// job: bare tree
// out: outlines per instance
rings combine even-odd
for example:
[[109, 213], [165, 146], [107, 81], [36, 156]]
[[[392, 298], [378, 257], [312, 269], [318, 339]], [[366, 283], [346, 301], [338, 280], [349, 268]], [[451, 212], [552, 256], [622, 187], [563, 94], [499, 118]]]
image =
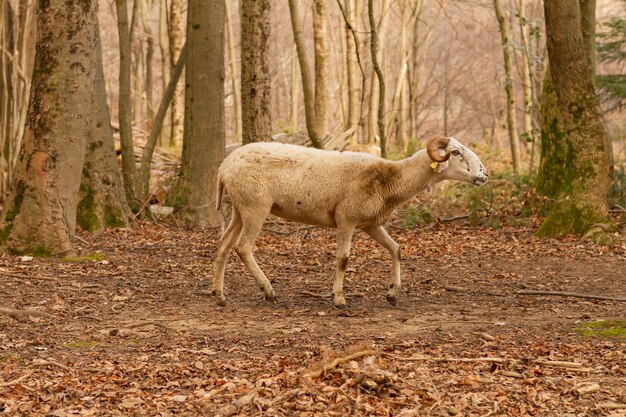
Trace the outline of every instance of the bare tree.
[[327, 24], [327, 7], [326, 0], [314, 0], [313, 27], [315, 67], [315, 119], [316, 129], [323, 138], [328, 134], [328, 116], [329, 96], [328, 91], [329, 75], [328, 62], [329, 58]]
[[3, 216], [6, 247], [13, 252], [26, 252], [42, 254], [74, 254], [72, 239], [76, 222], [76, 213], [89, 119], [89, 112], [95, 74], [94, 55], [96, 35], [97, 2], [68, 2], [64, 0], [52, 0], [38, 3], [37, 31], [38, 35], [30, 101], [24, 140], [11, 194]]
[[[383, 73], [378, 61], [379, 43], [378, 34], [378, 30], [374, 16], [373, 4], [373, 0], [368, 0], [368, 11], [371, 35], [370, 36], [372, 65], [377, 77], [379, 94], [377, 112], [377, 121], [378, 133], [380, 140], [381, 156], [385, 159], [387, 156], [387, 144], [384, 119], [385, 113], [385, 85]], [[370, 108], [370, 112], [374, 109]]]
[[[171, 67], [173, 68], [179, 57], [185, 38], [185, 26], [184, 22], [185, 4], [185, 0], [170, 0], [170, 51]], [[183, 86], [179, 85], [176, 90], [174, 96], [171, 109], [171, 125], [170, 146], [176, 146], [182, 143], [184, 132], [185, 90]]]
[[230, 72], [230, 81], [234, 104], [235, 126], [235, 135], [237, 143], [242, 141], [242, 112], [241, 91], [239, 81], [239, 75], [238, 66], [236, 62], [236, 58], [237, 42], [235, 41], [235, 37], [232, 19], [231, 1], [225, 1], [226, 11], [226, 26], [228, 61]]
[[495, 12], [500, 32], [502, 45], [505, 79], [505, 90], [507, 98], [507, 120], [510, 144], [514, 173], [520, 174], [520, 156], [519, 139], [517, 126], [516, 109], [516, 102], [512, 75], [511, 42], [509, 23], [502, 9], [501, 0], [493, 0]]
[[224, 96], [224, 79], [225, 73], [224, 48], [225, 5], [223, 0], [190, 0], [187, 21], [187, 39], [185, 81], [185, 131], [181, 169], [178, 187], [178, 196], [184, 198], [185, 202], [180, 208], [180, 215], [185, 223], [192, 226], [215, 226], [222, 223], [222, 216], [215, 208], [216, 181], [218, 168], [224, 156], [225, 147]]
[[242, 134], [244, 144], [261, 141], [271, 141], [271, 115], [270, 111], [271, 85], [270, 75], [268, 67], [268, 44], [270, 25], [270, 0], [241, 0], [241, 78]]

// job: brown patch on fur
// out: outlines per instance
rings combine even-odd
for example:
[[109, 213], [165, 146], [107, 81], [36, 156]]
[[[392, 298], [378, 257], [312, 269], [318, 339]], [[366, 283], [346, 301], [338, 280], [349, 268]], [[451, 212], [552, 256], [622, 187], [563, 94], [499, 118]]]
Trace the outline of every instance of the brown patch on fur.
[[399, 180], [401, 173], [400, 167], [396, 166], [389, 162], [381, 161], [367, 168], [364, 172], [364, 176], [365, 188], [368, 194], [372, 195], [381, 191], [379, 190], [387, 189], [394, 186]]
[[346, 257], [347, 258], [342, 258], [339, 263], [339, 267], [340, 269], [345, 271], [346, 267], [347, 269], [348, 258]]

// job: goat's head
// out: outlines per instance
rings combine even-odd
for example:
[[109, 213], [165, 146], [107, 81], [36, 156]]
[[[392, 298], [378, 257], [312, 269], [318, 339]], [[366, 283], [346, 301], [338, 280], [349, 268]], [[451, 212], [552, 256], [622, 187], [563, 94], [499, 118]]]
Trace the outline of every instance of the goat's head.
[[488, 179], [488, 174], [486, 169], [476, 154], [453, 137], [434, 137], [427, 146], [427, 152], [430, 158], [435, 162], [433, 165], [434, 169], [441, 174], [442, 179], [451, 179], [468, 182], [478, 185], [482, 185], [486, 183]]

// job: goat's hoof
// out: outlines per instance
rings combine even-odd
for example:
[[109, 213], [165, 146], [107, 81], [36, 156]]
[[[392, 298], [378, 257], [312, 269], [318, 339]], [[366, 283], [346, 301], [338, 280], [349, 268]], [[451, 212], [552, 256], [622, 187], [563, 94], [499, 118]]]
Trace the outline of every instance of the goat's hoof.
[[335, 304], [335, 308], [339, 309], [340, 310], [344, 310], [348, 308], [347, 304], [344, 302], [345, 303]]
[[396, 297], [391, 295], [387, 294], [386, 298], [389, 304], [393, 305], [391, 306], [396, 306], [397, 302], [397, 301]]
[[266, 294], [265, 296], [265, 300], [270, 302], [275, 303], [277, 302], [277, 298], [275, 294], [273, 293], [271, 294]]
[[217, 301], [217, 305], [220, 307], [223, 307], [227, 305], [227, 302], [225, 298], [222, 298]]

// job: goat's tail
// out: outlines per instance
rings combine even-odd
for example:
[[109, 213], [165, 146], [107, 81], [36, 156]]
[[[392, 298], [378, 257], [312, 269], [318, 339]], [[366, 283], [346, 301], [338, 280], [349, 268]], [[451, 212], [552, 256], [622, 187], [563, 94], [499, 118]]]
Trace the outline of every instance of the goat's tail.
[[223, 191], [224, 186], [221, 174], [219, 172], [218, 175], [217, 180], [216, 201], [216, 211], [219, 211], [221, 208], [222, 199]]

